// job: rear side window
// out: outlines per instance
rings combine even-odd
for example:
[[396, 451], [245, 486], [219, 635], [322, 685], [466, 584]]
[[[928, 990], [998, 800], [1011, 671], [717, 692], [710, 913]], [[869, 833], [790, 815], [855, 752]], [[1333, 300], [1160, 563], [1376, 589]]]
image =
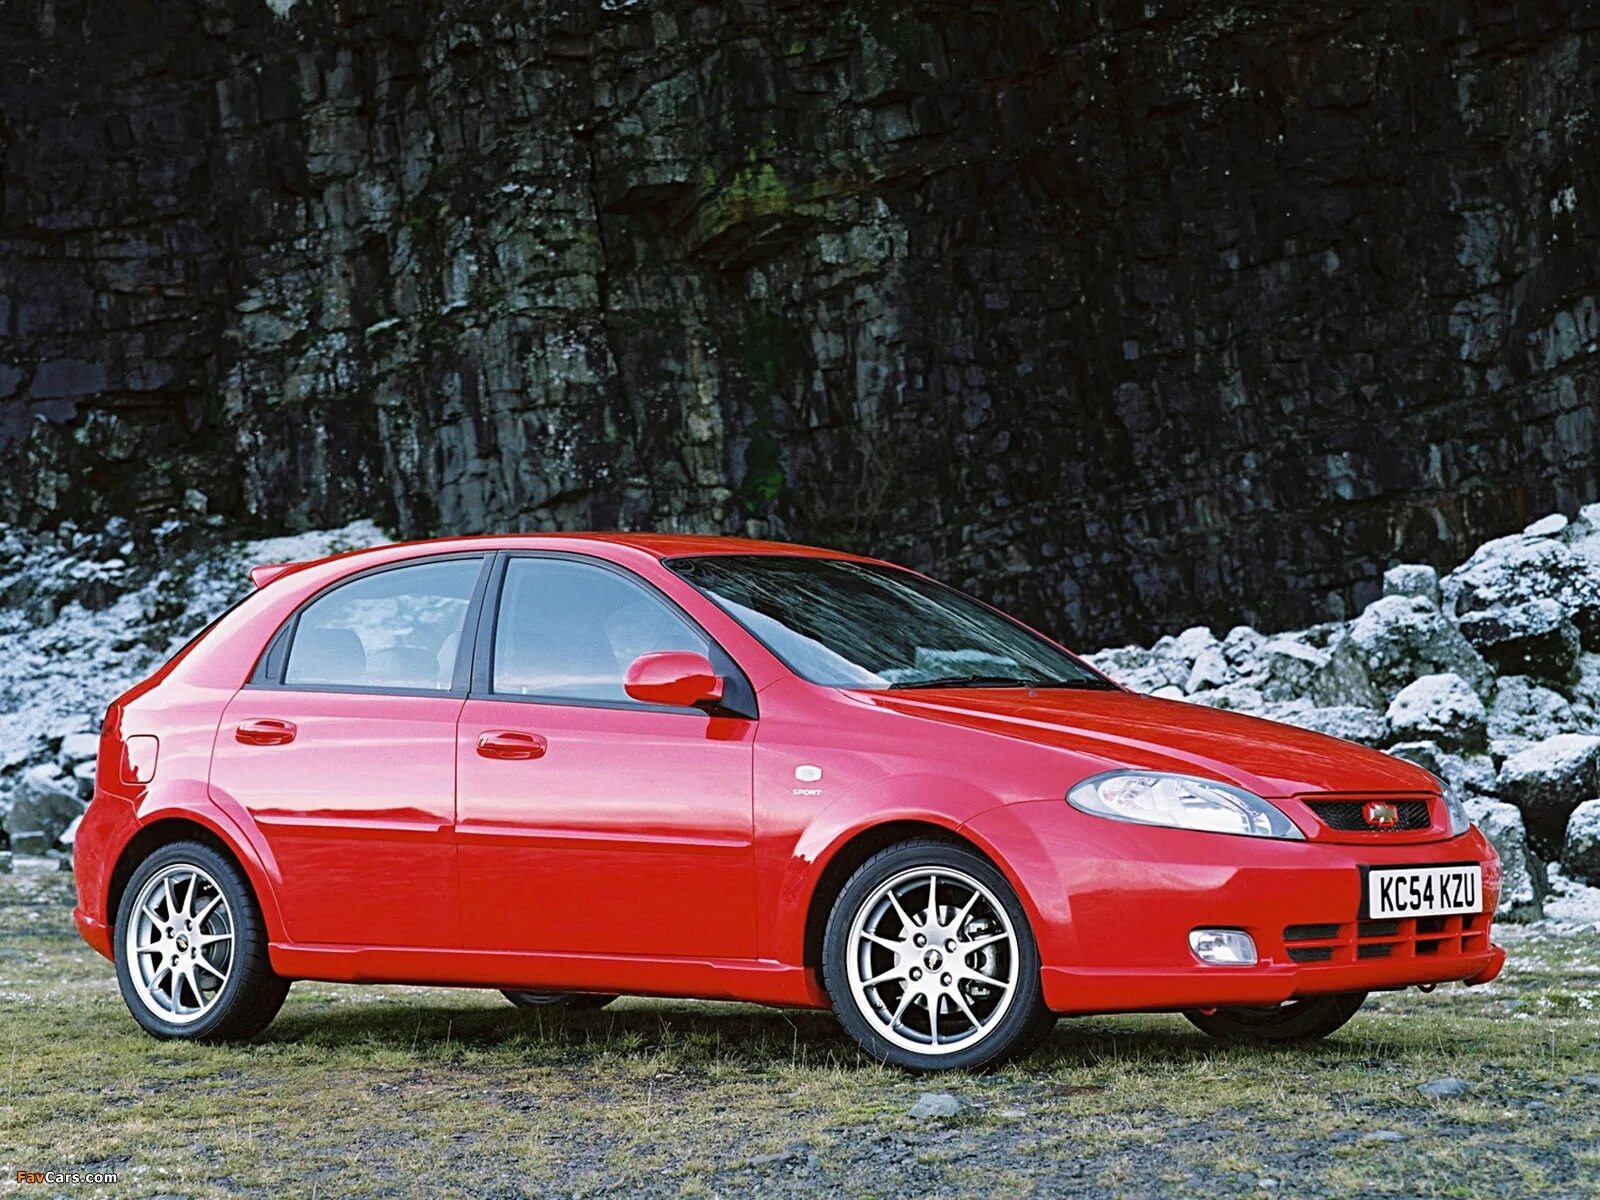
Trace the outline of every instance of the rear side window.
[[479, 557], [420, 563], [377, 571], [332, 588], [303, 609], [294, 628], [284, 678], [285, 686], [335, 686], [356, 688], [448, 691], [452, 685], [466, 617], [483, 561]]
[[653, 592], [609, 569], [563, 559], [515, 558], [508, 561], [497, 619], [492, 666], [492, 689], [495, 693], [620, 705], [637, 704], [624, 692], [624, 677], [633, 660], [647, 653], [675, 650], [710, 654], [709, 641]]

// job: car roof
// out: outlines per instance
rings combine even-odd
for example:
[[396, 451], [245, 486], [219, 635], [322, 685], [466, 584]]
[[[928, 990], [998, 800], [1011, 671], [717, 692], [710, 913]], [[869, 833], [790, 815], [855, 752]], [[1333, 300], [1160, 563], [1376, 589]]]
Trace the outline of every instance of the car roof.
[[617, 531], [562, 534], [511, 535], [516, 537], [569, 539], [595, 541], [632, 547], [661, 558], [689, 555], [720, 554], [782, 554], [812, 557], [857, 558], [862, 557], [848, 552], [806, 545], [767, 540], [712, 535]]
[[309, 567], [338, 560], [355, 561], [375, 554], [394, 562], [441, 552], [495, 549], [581, 547], [603, 545], [632, 549], [658, 559], [699, 555], [753, 554], [836, 558], [864, 562], [876, 561], [856, 554], [817, 547], [773, 541], [709, 535], [608, 531], [596, 532], [480, 534], [443, 537], [382, 544], [355, 549], [314, 560], [257, 564], [249, 569], [252, 581], [259, 588], [284, 575], [297, 573]]

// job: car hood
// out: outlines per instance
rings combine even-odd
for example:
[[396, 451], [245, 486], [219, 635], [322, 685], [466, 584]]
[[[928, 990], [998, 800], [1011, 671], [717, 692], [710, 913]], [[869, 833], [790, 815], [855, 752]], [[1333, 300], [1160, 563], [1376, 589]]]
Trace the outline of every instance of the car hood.
[[1308, 793], [1422, 793], [1438, 789], [1431, 775], [1413, 764], [1340, 739], [1272, 721], [1179, 701], [1155, 699], [1121, 691], [999, 688], [945, 689], [866, 693], [875, 704], [913, 718], [1005, 735], [1099, 759], [1107, 770], [1121, 767], [1189, 773], [1230, 782], [1263, 796], [1280, 797]]

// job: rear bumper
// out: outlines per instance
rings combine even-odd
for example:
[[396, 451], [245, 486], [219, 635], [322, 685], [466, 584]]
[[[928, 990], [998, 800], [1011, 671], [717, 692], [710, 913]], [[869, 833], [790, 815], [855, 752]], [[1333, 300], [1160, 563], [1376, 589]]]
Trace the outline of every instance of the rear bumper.
[[84, 815], [73, 846], [73, 867], [77, 892], [77, 904], [73, 913], [74, 922], [83, 940], [104, 957], [113, 958], [111, 927], [116, 915], [108, 910], [110, 883], [117, 856], [139, 828], [133, 805], [98, 788]]
[[[1058, 800], [1007, 805], [983, 813], [965, 827], [1007, 864], [1024, 895], [1041, 953], [1044, 999], [1051, 1009], [1064, 1013], [1167, 1011], [1228, 1005], [1277, 1004], [1300, 996], [1397, 988], [1454, 981], [1484, 983], [1498, 975], [1506, 955], [1490, 941], [1491, 921], [1501, 888], [1501, 871], [1494, 850], [1475, 828], [1457, 839], [1397, 845], [1278, 841], [1139, 826], [1081, 814]], [[1380, 923], [1360, 922], [1362, 865], [1426, 865], [1464, 862], [1482, 864], [1484, 910], [1468, 917]], [[1202, 965], [1189, 950], [1188, 933], [1204, 927], [1242, 929], [1253, 937], [1260, 961], [1250, 967]], [[1322, 926], [1311, 943], [1297, 926]]]
[[91, 948], [108, 959], [112, 959], [111, 932], [107, 924], [86, 913], [81, 906], [73, 910], [73, 919], [80, 935]]

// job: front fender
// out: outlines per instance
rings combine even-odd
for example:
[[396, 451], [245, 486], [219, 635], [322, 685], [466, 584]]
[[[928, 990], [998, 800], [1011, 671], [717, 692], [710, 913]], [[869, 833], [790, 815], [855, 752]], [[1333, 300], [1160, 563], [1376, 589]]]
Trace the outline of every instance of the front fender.
[[831, 865], [855, 840], [887, 825], [912, 823], [942, 830], [969, 841], [993, 861], [1016, 890], [1032, 920], [1035, 908], [1025, 885], [1008, 863], [1008, 848], [994, 842], [985, 831], [967, 832], [963, 827], [977, 815], [1003, 806], [994, 794], [972, 784], [929, 773], [915, 773], [874, 780], [838, 798], [815, 815], [798, 837], [777, 898], [774, 957], [785, 963], [804, 963], [806, 931], [813, 900]]

